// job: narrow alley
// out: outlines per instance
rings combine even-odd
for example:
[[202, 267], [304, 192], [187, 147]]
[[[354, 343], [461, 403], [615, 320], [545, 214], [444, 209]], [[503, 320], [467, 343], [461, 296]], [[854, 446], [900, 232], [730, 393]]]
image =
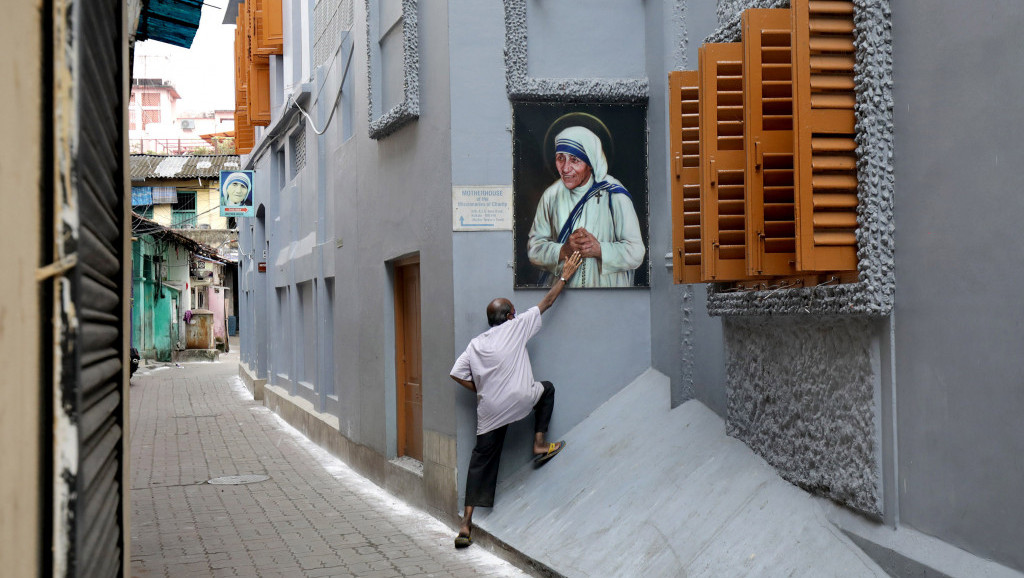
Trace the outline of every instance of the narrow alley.
[[[131, 381], [131, 541], [131, 567], [133, 576], [305, 576], [312, 577], [343, 576], [388, 577], [407, 576], [526, 576], [519, 569], [477, 547], [457, 552], [452, 546], [453, 532], [436, 519], [412, 509], [359, 476], [252, 399], [237, 376], [237, 353], [228, 353], [218, 362], [144, 365]], [[267, 478], [243, 484], [211, 484], [208, 480], [233, 476], [224, 482]]]

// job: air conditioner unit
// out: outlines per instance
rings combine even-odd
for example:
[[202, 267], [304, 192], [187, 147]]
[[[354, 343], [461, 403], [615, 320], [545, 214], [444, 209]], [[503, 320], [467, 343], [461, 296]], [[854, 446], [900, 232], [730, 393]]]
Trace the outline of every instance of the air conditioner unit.
[[181, 128], [184, 130], [191, 130], [195, 129], [195, 120], [191, 119], [182, 119], [181, 122]]

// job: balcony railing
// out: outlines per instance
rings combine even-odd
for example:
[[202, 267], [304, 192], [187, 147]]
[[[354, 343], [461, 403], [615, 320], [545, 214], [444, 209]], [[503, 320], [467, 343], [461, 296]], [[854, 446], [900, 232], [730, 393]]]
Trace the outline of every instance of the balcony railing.
[[129, 139], [130, 154], [149, 154], [172, 155], [197, 154], [234, 154], [233, 139], [225, 139], [218, 142], [216, 146], [203, 139], [168, 139], [147, 138], [143, 139]]

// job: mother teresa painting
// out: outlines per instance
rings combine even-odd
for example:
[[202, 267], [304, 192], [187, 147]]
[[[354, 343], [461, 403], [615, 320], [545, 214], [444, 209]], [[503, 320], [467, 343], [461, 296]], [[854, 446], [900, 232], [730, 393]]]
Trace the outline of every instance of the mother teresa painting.
[[[645, 108], [635, 105], [579, 105], [524, 103], [514, 107], [515, 125], [530, 133], [519, 123], [528, 124], [533, 116], [549, 117], [537, 124], [544, 125], [543, 140], [538, 145], [544, 160], [540, 167], [514, 166], [517, 234], [527, 227], [523, 212], [530, 215], [525, 241], [525, 263], [517, 240], [516, 287], [547, 286], [557, 279], [564, 260], [576, 250], [585, 258], [569, 285], [575, 287], [605, 288], [616, 287], [645, 287], [649, 285], [646, 256], [647, 195], [646, 178], [646, 137]], [[548, 179], [535, 203], [527, 201], [536, 197], [521, 188], [539, 188], [535, 179], [525, 178], [525, 171], [538, 172]], [[518, 138], [515, 159], [521, 161], [520, 148], [528, 146], [525, 138]]]
[[254, 216], [253, 201], [253, 179], [254, 171], [221, 171], [220, 189], [221, 187], [220, 216], [229, 217]]

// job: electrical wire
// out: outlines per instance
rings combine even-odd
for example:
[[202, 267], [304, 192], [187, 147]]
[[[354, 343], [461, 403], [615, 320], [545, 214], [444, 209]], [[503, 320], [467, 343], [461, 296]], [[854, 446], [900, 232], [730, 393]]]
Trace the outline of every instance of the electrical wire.
[[[354, 45], [349, 52], [344, 71], [342, 75], [336, 98], [332, 106], [330, 114], [323, 129], [318, 131], [313, 120], [307, 112], [291, 97], [288, 97], [296, 107], [299, 112], [306, 118], [315, 134], [319, 135], [323, 135], [329, 126], [338, 107], [338, 104], [343, 93], [343, 89], [354, 51]], [[342, 45], [339, 44], [339, 52]], [[327, 83], [325, 79], [324, 85]]]

